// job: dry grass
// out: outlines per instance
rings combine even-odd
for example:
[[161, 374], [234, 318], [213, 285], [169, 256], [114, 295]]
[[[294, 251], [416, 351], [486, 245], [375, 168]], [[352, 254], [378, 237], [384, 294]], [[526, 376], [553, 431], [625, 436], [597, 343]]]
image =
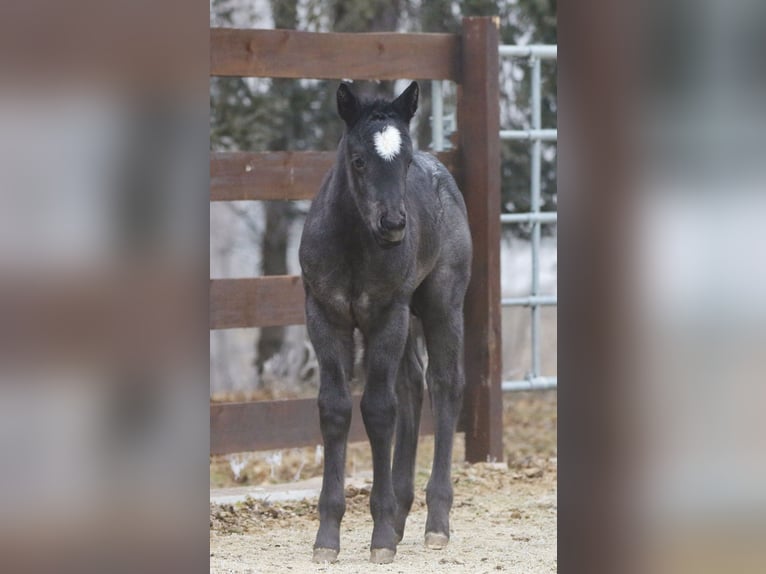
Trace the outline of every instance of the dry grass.
[[[528, 393], [508, 393], [504, 395], [504, 436], [505, 458], [511, 469], [523, 469], [544, 466], [550, 458], [556, 457], [556, 391]], [[315, 447], [296, 449], [289, 449], [237, 455], [250, 458], [237, 478], [227, 456], [212, 456], [210, 462], [210, 487], [217, 488], [232, 486], [257, 485], [281, 483], [305, 479], [322, 475], [322, 459], [317, 459]], [[349, 444], [347, 472], [351, 475], [371, 469], [371, 454], [369, 445], [365, 442]], [[420, 438], [417, 463], [418, 472], [429, 473], [433, 452], [433, 436]], [[458, 464], [464, 460], [464, 441], [461, 434], [456, 439], [453, 461]]]

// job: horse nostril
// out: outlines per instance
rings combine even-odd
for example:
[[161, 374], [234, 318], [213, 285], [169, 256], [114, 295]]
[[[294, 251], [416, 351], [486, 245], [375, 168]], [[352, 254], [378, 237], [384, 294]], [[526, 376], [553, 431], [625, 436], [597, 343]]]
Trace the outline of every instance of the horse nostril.
[[396, 220], [392, 220], [385, 216], [381, 216], [379, 224], [382, 229], [386, 231], [398, 231], [403, 229], [406, 225], [406, 218], [403, 214]]

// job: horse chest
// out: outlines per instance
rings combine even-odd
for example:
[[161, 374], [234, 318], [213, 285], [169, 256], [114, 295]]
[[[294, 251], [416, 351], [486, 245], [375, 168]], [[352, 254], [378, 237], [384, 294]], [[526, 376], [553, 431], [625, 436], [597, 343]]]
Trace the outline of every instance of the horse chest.
[[[410, 290], [416, 276], [414, 263], [411, 257], [397, 256], [393, 253], [379, 254], [365, 250], [363, 246], [344, 243], [341, 248], [335, 246], [321, 253], [317, 251], [315, 257], [306, 257], [303, 261], [304, 280], [308, 283], [311, 293], [322, 305], [328, 311], [337, 318], [364, 328], [377, 314], [379, 310], [387, 307], [393, 299], [399, 299]], [[327, 252], [336, 254], [328, 257]]]
[[325, 306], [335, 314], [358, 325], [366, 323], [379, 309], [384, 308], [395, 298], [399, 298], [407, 288], [406, 276], [386, 270], [383, 266], [343, 266], [335, 268], [335, 273], [318, 282], [314, 282], [312, 292]]
[[335, 315], [359, 326], [366, 324], [375, 313], [375, 309], [385, 305], [388, 298], [384, 295], [366, 291], [354, 291], [348, 286], [334, 286], [314, 295], [325, 307]]
[[372, 300], [370, 295], [366, 292], [362, 292], [351, 298], [351, 307], [356, 321], [364, 322], [369, 318], [372, 306]]

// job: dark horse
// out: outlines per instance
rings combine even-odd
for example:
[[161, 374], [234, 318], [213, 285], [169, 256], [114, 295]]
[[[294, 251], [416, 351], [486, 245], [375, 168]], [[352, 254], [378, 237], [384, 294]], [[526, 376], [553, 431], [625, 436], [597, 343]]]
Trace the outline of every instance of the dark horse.
[[[307, 328], [320, 365], [319, 415], [325, 450], [323, 482], [319, 503], [320, 523], [312, 555], [315, 562], [336, 561], [340, 546], [339, 528], [345, 509], [344, 484], [346, 444], [353, 406], [349, 386], [354, 360], [354, 329], [360, 330], [364, 342], [365, 388], [361, 403], [362, 416], [372, 449], [374, 478], [369, 504], [374, 522], [371, 544], [371, 561], [379, 564], [393, 561], [414, 496], [413, 481], [423, 390], [424, 367], [415, 341], [422, 328], [428, 353], [427, 380], [435, 422], [435, 454], [427, 492], [428, 513], [424, 543], [430, 548], [443, 548], [449, 540], [449, 514], [453, 498], [450, 471], [453, 440], [464, 387], [463, 354], [463, 302], [470, 275], [472, 248], [464, 200], [448, 170], [431, 155], [413, 151], [408, 125], [417, 108], [418, 86], [414, 81], [395, 101], [360, 101], [344, 83], [337, 89], [337, 109], [346, 126], [334, 165], [324, 180], [307, 217], [299, 249], [305, 289]], [[393, 468], [390, 455], [396, 428]]]

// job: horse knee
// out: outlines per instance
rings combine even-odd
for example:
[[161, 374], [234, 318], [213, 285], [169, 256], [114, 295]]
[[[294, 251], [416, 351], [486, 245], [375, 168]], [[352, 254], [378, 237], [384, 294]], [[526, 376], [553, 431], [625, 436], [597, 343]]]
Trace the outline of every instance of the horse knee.
[[350, 396], [342, 395], [330, 396], [320, 392], [318, 403], [320, 420], [320, 424], [323, 434], [327, 438], [339, 438], [343, 437], [347, 434], [350, 424], [351, 419], [352, 403]]

